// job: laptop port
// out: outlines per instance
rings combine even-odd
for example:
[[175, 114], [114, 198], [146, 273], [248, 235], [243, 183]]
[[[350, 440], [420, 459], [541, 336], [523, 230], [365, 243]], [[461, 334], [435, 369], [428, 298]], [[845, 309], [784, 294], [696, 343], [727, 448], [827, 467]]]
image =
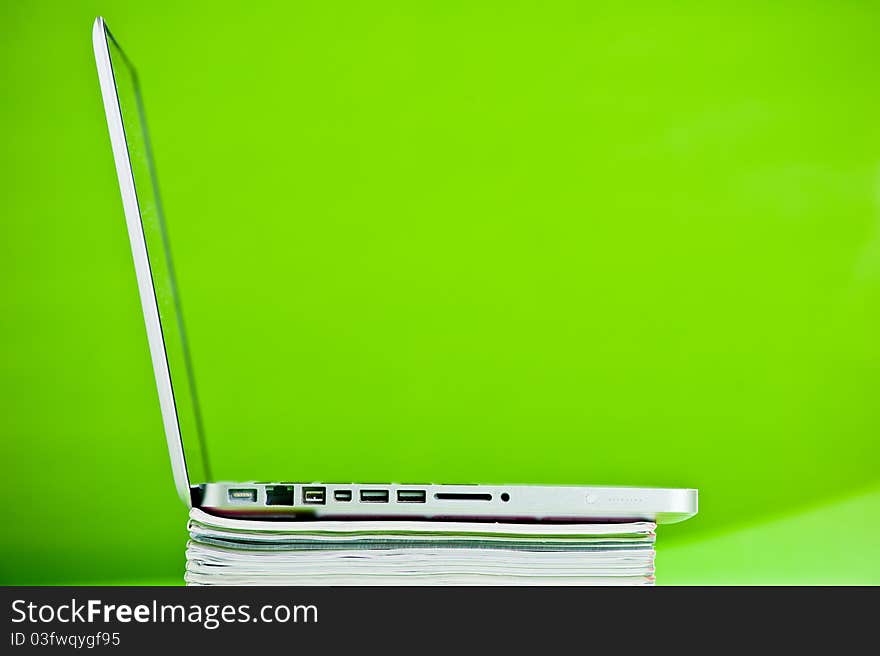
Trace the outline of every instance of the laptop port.
[[294, 487], [291, 485], [266, 486], [266, 505], [271, 505], [294, 506]]
[[397, 490], [397, 501], [403, 503], [426, 503], [426, 492], [423, 490]]
[[492, 501], [492, 495], [487, 493], [435, 493], [434, 498], [438, 500], [447, 500], [451, 501], [455, 500], [460, 501]]
[[228, 489], [228, 501], [235, 503], [255, 503], [257, 500], [257, 490], [253, 488], [249, 488], [245, 489]]
[[360, 490], [360, 499], [362, 502], [379, 503], [388, 503], [389, 499], [389, 492], [386, 490]]
[[352, 499], [352, 494], [351, 490], [335, 490], [334, 493], [334, 500], [340, 502], [350, 502]]
[[326, 492], [325, 487], [303, 487], [303, 503], [308, 504], [321, 505], [325, 504]]

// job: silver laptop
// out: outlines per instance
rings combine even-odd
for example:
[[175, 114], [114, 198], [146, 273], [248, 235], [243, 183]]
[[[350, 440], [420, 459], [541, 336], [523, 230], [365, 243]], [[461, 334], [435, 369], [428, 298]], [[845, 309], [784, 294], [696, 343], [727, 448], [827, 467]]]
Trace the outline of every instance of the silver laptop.
[[[420, 485], [302, 482], [216, 482], [211, 477], [196, 390], [158, 191], [139, 84], [133, 67], [100, 16], [93, 25], [93, 46], [135, 268], [175, 485], [185, 505], [228, 516], [288, 519], [461, 519], [495, 521], [628, 521], [638, 519], [670, 524], [696, 515], [698, 490], [592, 486], [437, 484]], [[201, 476], [194, 479], [194, 461], [198, 461]], [[184, 438], [191, 449], [185, 454]]]

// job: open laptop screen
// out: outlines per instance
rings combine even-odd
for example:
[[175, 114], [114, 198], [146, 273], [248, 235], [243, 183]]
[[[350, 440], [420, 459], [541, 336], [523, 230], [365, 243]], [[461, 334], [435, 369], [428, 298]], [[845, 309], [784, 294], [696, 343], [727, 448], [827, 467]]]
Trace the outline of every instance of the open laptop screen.
[[[163, 393], [163, 380], [170, 380], [171, 403], [162, 404], [166, 431], [172, 451], [172, 462], [174, 466], [174, 417], [167, 416], [169, 411], [176, 416], [181, 442], [185, 451], [185, 467], [189, 481], [196, 483], [211, 480], [204, 442], [204, 434], [192, 368], [191, 356], [186, 339], [179, 293], [177, 288], [166, 226], [158, 190], [155, 165], [149, 139], [142, 95], [137, 74], [131, 62], [102, 22], [96, 26], [96, 39], [100, 39], [99, 26], [106, 41], [111, 66], [113, 85], [122, 120], [125, 145], [136, 197], [136, 212], [146, 249], [149, 275], [159, 317], [159, 324], [158, 345], [151, 343], [160, 399]], [[127, 205], [126, 210], [134, 256], [138, 259], [137, 234], [132, 234], [131, 214], [134, 208]], [[115, 152], [125, 202], [126, 186], [123, 182], [124, 171], [120, 171], [120, 153]], [[151, 327], [148, 309], [150, 298], [143, 299], [149, 335]], [[139, 280], [142, 296], [149, 293], [149, 287]], [[104, 88], [105, 104], [112, 99]], [[101, 57], [96, 43], [100, 71]], [[167, 366], [167, 378], [162, 369]], [[111, 121], [111, 137], [114, 129]]]

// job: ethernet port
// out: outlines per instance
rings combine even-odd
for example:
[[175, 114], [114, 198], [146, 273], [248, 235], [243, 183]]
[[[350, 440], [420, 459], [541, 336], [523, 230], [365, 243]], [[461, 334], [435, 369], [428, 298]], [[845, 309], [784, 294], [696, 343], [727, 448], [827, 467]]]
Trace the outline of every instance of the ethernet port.
[[275, 485], [266, 487], [266, 505], [294, 506], [294, 486], [290, 485]]

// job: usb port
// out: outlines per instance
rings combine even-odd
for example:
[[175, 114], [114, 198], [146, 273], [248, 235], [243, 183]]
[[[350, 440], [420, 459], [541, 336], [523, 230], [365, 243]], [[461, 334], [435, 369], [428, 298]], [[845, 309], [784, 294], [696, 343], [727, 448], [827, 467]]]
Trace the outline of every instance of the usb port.
[[230, 502], [243, 503], [252, 503], [257, 501], [257, 490], [252, 488], [247, 489], [228, 489], [228, 499]]
[[352, 500], [352, 494], [351, 490], [338, 490], [334, 491], [334, 501], [344, 502], [348, 502]]
[[387, 503], [389, 500], [389, 492], [386, 490], [360, 490], [360, 499], [362, 502], [383, 503]]
[[303, 504], [310, 504], [321, 505], [325, 504], [325, 496], [326, 492], [324, 487], [303, 487]]
[[397, 501], [403, 503], [426, 503], [426, 492], [423, 490], [397, 490]]

